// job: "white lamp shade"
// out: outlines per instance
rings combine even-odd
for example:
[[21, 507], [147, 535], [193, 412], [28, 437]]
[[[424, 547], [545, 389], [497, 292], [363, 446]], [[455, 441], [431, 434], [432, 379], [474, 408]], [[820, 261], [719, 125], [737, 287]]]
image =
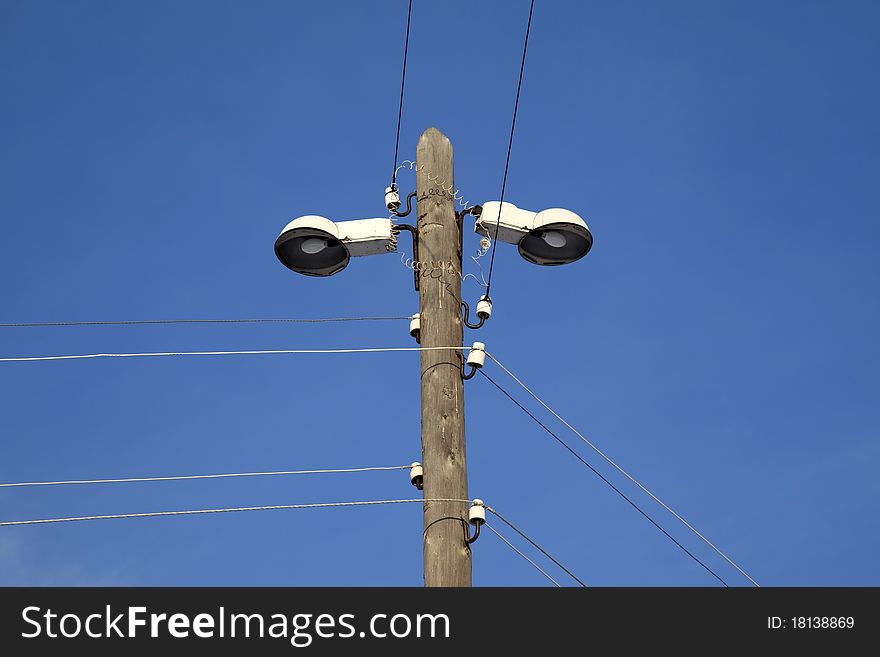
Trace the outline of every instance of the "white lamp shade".
[[518, 244], [518, 249], [523, 258], [535, 264], [549, 266], [567, 264], [575, 261], [586, 255], [592, 247], [592, 235], [587, 225], [582, 218], [573, 212], [559, 208], [551, 208], [535, 214], [531, 229], [528, 234], [522, 237]]
[[329, 219], [315, 215], [310, 215], [297, 218], [285, 226], [275, 243], [275, 254], [283, 264], [294, 272], [312, 276], [329, 276], [339, 272], [346, 267], [350, 259], [348, 248], [340, 239], [337, 225]]

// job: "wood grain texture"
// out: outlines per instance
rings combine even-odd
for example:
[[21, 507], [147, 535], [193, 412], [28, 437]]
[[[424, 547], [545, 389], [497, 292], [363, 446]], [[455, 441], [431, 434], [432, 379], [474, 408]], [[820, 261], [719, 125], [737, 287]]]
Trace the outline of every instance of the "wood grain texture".
[[[419, 171], [417, 175], [417, 200], [419, 243], [419, 257], [422, 264], [420, 292], [421, 346], [426, 347], [461, 345], [463, 338], [461, 315], [461, 230], [456, 218], [454, 200], [441, 188], [453, 185], [453, 151], [449, 139], [435, 128], [428, 128], [418, 142], [416, 158]], [[464, 393], [461, 375], [461, 351], [421, 351], [422, 446], [424, 475], [424, 497], [428, 499], [447, 498], [468, 500], [464, 419]], [[471, 552], [464, 539], [469, 504], [458, 502], [431, 502], [425, 504], [424, 562], [425, 586], [471, 586], [472, 571]]]

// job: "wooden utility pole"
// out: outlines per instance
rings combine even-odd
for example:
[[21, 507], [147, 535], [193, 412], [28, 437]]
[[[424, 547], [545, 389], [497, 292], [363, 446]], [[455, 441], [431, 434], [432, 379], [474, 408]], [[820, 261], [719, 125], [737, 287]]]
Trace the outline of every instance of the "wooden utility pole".
[[[461, 312], [461, 229], [451, 195], [442, 188], [453, 186], [453, 150], [449, 139], [435, 128], [429, 128], [420, 137], [417, 148], [417, 223], [421, 272], [419, 289], [420, 301], [420, 333], [422, 347], [461, 346], [463, 339]], [[461, 352], [457, 350], [422, 350], [421, 355], [421, 417], [423, 489], [425, 499], [468, 499], [464, 421], [464, 405]], [[471, 586], [472, 575], [471, 551], [464, 541], [469, 506], [462, 502], [426, 502], [424, 506], [424, 584], [429, 587], [443, 586], [460, 587]]]

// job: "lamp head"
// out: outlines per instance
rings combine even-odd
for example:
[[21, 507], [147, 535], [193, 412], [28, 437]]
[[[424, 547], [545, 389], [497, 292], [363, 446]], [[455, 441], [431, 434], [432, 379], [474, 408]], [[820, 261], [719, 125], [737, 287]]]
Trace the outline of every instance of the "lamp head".
[[511, 203], [491, 201], [483, 204], [481, 213], [475, 227], [476, 231], [488, 237], [517, 245], [522, 257], [535, 264], [548, 266], [566, 264], [576, 261], [588, 253], [591, 248], [593, 239], [590, 230], [582, 218], [569, 210], [553, 208], [536, 213], [519, 208]]
[[316, 215], [308, 215], [296, 219], [287, 224], [277, 239], [274, 246], [276, 255], [285, 266], [298, 273], [313, 276], [329, 276], [339, 272], [347, 266], [350, 258], [349, 250], [341, 240], [337, 226], [332, 220]]
[[591, 248], [593, 239], [587, 224], [575, 213], [565, 209], [553, 208], [539, 212], [534, 218], [532, 229], [518, 241], [518, 249], [523, 258], [535, 264], [549, 266], [571, 263], [585, 256]]

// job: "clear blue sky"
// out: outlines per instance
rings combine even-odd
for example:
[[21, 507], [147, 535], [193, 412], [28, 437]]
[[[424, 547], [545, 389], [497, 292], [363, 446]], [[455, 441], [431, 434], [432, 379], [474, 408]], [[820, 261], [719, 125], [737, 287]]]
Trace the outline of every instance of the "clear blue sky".
[[[568, 207], [587, 218], [596, 239], [592, 253], [572, 267], [542, 268], [526, 263], [509, 244], [498, 247], [493, 288], [495, 312], [488, 326], [474, 335], [581, 430], [767, 585], [880, 585], [878, 337], [880, 117], [878, 5], [872, 2], [570, 2], [537, 0], [506, 199], [524, 208]], [[329, 280], [299, 277], [278, 264], [271, 248], [280, 227], [297, 215], [316, 213], [342, 220], [381, 215], [392, 157], [406, 2], [60, 2], [0, 2], [0, 180], [2, 322], [203, 317], [408, 315], [418, 309], [411, 276], [395, 255], [360, 259]], [[1, 481], [130, 476], [401, 464], [420, 458], [417, 354], [391, 354], [5, 363], [0, 367]], [[411, 507], [280, 512], [6, 528], [0, 531], [0, 584], [420, 585], [421, 512]], [[710, 577], [479, 377], [467, 384], [469, 488], [523, 527], [591, 585], [713, 585]], [[413, 157], [420, 131], [435, 125], [454, 141], [457, 184], [472, 203], [498, 198], [528, 2], [415, 1], [400, 158]], [[382, 474], [0, 491], [1, 519], [414, 496], [405, 472]], [[0, 329], [2, 356], [118, 351], [410, 346], [406, 324]], [[475, 544], [474, 583], [480, 585], [544, 585], [544, 579], [490, 534]], [[579, 450], [732, 584], [746, 581], [579, 444]], [[464, 294], [473, 301], [480, 288], [467, 282]], [[516, 392], [496, 366], [486, 370]]]

